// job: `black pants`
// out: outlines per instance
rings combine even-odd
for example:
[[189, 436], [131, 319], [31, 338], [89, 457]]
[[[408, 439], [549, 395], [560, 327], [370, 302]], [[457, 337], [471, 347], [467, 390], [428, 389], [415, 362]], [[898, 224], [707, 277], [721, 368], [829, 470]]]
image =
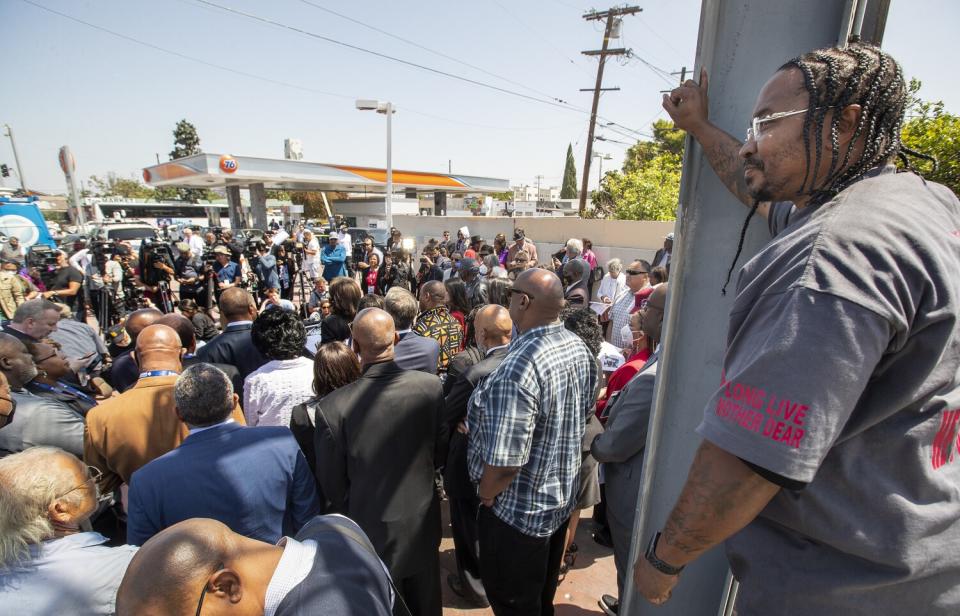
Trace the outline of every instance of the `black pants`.
[[450, 498], [449, 502], [450, 516], [458, 576], [465, 594], [468, 598], [480, 601], [485, 600], [485, 593], [481, 577], [478, 545], [479, 540], [477, 514], [480, 503], [479, 498], [475, 496], [471, 498]]
[[478, 517], [481, 573], [488, 600], [495, 616], [554, 616], [553, 602], [558, 582], [558, 576], [565, 544], [567, 520], [550, 537], [534, 537], [524, 534], [497, 518], [489, 507], [480, 506]]
[[[406, 577], [394, 577], [394, 582], [400, 594], [413, 616], [442, 616], [442, 608], [439, 563], [439, 554], [432, 558], [428, 558], [425, 564], [425, 568], [414, 574]], [[401, 603], [399, 597], [395, 602], [393, 613], [397, 616], [404, 616], [405, 612], [400, 608]]]

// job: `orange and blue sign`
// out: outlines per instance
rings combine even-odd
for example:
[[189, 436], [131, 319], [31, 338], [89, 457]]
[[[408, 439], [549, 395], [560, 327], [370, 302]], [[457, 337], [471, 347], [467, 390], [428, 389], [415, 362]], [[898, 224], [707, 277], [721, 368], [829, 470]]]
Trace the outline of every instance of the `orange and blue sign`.
[[231, 174], [237, 171], [238, 167], [238, 163], [236, 159], [229, 155], [222, 155], [219, 160], [219, 169], [225, 173]]

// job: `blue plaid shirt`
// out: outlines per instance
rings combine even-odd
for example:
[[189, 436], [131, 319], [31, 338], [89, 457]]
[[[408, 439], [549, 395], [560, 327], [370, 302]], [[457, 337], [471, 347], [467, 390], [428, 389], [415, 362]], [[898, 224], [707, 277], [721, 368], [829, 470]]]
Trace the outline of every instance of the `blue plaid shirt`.
[[477, 386], [470, 399], [467, 420], [469, 432], [468, 461], [471, 480], [478, 485], [485, 465], [522, 468], [516, 478], [494, 501], [493, 511], [499, 519], [525, 534], [539, 537], [550, 536], [567, 520], [574, 506], [581, 458], [581, 441], [587, 416], [593, 409], [599, 372], [597, 362], [579, 337], [557, 323], [531, 329], [515, 339], [501, 365]]

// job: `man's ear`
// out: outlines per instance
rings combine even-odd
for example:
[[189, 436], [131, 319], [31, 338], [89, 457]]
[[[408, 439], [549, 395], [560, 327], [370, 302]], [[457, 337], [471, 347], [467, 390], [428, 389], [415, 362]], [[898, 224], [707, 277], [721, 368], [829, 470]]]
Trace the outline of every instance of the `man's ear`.
[[232, 604], [236, 604], [240, 603], [243, 597], [243, 590], [240, 577], [238, 573], [232, 569], [228, 568], [224, 568], [212, 574], [208, 579], [207, 588], [207, 597], [212, 597], [219, 601], [227, 601]]
[[[839, 112], [838, 135], [838, 141], [841, 146], [846, 146], [852, 137], [860, 121], [862, 113], [862, 107], [858, 104], [850, 104], [845, 107]], [[832, 146], [828, 140], [826, 143]]]

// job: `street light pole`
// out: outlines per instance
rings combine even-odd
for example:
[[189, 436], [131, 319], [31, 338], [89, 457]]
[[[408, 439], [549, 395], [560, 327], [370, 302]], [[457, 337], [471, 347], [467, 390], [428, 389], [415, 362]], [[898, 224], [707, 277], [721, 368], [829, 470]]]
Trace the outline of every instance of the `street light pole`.
[[387, 102], [385, 106], [387, 135], [386, 175], [386, 190], [385, 207], [386, 223], [388, 228], [393, 228], [392, 202], [393, 188], [392, 149], [392, 124], [393, 106], [391, 102]]
[[22, 189], [26, 192], [26, 184], [15, 142], [15, 139], [12, 130], [8, 124], [4, 124], [6, 135], [10, 140], [17, 170]]
[[354, 103], [358, 110], [373, 110], [379, 113], [387, 114], [387, 146], [386, 179], [385, 212], [386, 223], [391, 229], [393, 226], [392, 204], [393, 184], [392, 155], [392, 116], [395, 110], [391, 102], [382, 102], [377, 100], [359, 99]]

